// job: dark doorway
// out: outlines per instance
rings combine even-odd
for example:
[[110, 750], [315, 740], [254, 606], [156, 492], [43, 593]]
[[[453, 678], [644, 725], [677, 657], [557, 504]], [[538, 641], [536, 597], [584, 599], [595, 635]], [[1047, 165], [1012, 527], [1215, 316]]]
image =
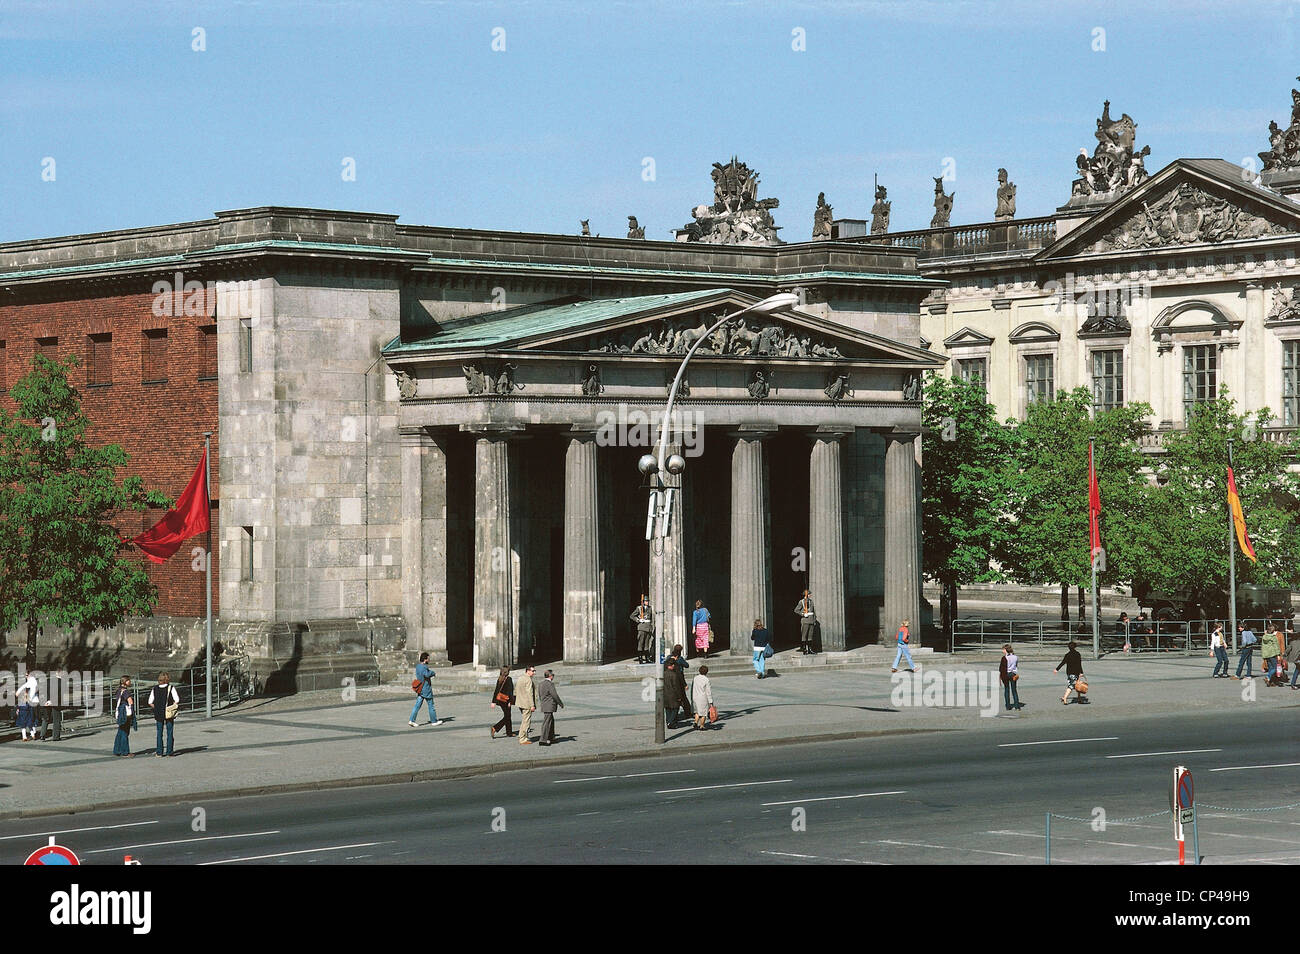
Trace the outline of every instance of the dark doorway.
[[[780, 432], [765, 445], [769, 463], [771, 531], [773, 619], [766, 622], [778, 649], [793, 648], [799, 644], [799, 624], [793, 608], [808, 583], [809, 507], [809, 466], [810, 440], [805, 434]], [[813, 593], [814, 605], [819, 594]]]

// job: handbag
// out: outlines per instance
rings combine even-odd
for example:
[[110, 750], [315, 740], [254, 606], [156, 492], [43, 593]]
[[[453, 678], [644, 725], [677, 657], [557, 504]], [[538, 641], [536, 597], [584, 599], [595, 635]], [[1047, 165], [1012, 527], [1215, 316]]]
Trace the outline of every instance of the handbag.
[[1077, 692], [1081, 694], [1087, 693], [1089, 686], [1086, 680], [1081, 676], [1076, 679], [1074, 687]]
[[412, 680], [411, 687], [414, 693], [418, 695], [422, 693], [423, 681], [417, 678]]
[[716, 706], [710, 702], [708, 709], [708, 718], [711, 723], [717, 721], [718, 717]]
[[764, 658], [770, 658], [774, 655], [774, 651], [773, 647], [770, 643], [764, 646], [763, 652]]
[[1011, 682], [1017, 682], [1019, 678], [1019, 673], [1014, 671], [1011, 675]]
[[708, 631], [708, 642], [711, 646], [714, 642], [714, 633], [710, 624]]
[[[170, 702], [166, 705], [164, 716], [166, 721], [174, 721], [178, 715], [179, 709], [179, 697], [177, 694], [175, 702]], [[168, 693], [168, 698], [170, 699], [175, 690]]]
[[514, 698], [503, 691], [498, 690], [494, 696], [494, 702], [504, 706], [509, 706], [514, 704]]

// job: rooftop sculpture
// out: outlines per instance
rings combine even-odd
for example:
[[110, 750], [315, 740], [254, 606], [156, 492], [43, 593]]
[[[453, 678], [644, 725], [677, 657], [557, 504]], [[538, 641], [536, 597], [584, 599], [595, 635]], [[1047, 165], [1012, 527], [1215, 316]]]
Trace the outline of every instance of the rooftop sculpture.
[[1269, 128], [1270, 150], [1258, 154], [1263, 163], [1263, 171], [1268, 172], [1276, 170], [1283, 171], [1300, 168], [1300, 90], [1292, 88], [1293, 106], [1290, 123], [1286, 129], [1281, 129], [1275, 121], [1270, 121]]
[[679, 239], [712, 244], [757, 245], [779, 244], [778, 230], [769, 211], [779, 206], [779, 199], [757, 199], [759, 175], [734, 156], [728, 164], [714, 163], [712, 174], [714, 186], [714, 202], [710, 205], [699, 205], [692, 211], [693, 221], [686, 224], [680, 231]]
[[1139, 184], [1148, 177], [1143, 160], [1150, 152], [1150, 146], [1145, 146], [1139, 151], [1134, 151], [1136, 124], [1126, 112], [1118, 121], [1111, 118], [1108, 99], [1094, 133], [1098, 143], [1091, 158], [1083, 149], [1075, 160], [1079, 176], [1073, 183], [1071, 205], [1084, 204], [1092, 200], [1113, 198]]

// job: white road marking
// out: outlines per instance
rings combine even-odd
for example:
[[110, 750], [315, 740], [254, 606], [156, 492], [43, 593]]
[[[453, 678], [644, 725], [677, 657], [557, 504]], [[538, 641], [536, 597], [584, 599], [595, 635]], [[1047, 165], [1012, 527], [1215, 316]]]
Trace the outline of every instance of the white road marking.
[[575, 817], [583, 817], [601, 814], [602, 813], [598, 811], [592, 812], [580, 813]]
[[1202, 818], [1225, 818], [1237, 820], [1246, 820], [1247, 817], [1253, 823], [1261, 822], [1291, 826], [1300, 826], [1300, 822], [1285, 821], [1278, 819], [1263, 818], [1256, 814], [1245, 816], [1238, 814], [1223, 812], [1206, 812], [1197, 814]]
[[785, 783], [793, 781], [792, 779], [780, 779], [776, 780], [772, 780], [738, 783], [722, 784], [670, 790], [664, 790], [656, 791], [655, 794], [668, 794], [681, 793], [714, 789], [720, 789], [761, 785]]
[[0, 837], [0, 840], [8, 840], [44, 837], [51, 835], [55, 835], [94, 831], [99, 831], [159, 824], [158, 820], [116, 825], [52, 831]]
[[[1151, 850], [1157, 846], [1141, 844], [1116, 842], [1077, 836], [1054, 834], [1052, 839], [1072, 840], [1085, 842], [1089, 844], [1097, 844], [1139, 848], [1147, 850]], [[1000, 830], [986, 832], [986, 834], [1002, 836], [1014, 836], [1029, 837], [1041, 840], [1045, 839], [1045, 833], [1029, 833]]]
[[798, 799], [768, 803], [762, 803], [762, 807], [778, 806], [835, 800], [845, 800], [869, 797], [905, 794], [907, 791], [887, 791], [883, 792], [864, 793], [851, 795], [834, 796]]
[[1300, 762], [1295, 763], [1284, 763], [1272, 765], [1254, 765], [1214, 768], [1209, 770], [1212, 772], [1264, 769], [1300, 766]]
[[825, 860], [837, 862], [860, 864], [886, 864], [883, 862], [876, 862], [856, 859], [834, 858], [825, 858], [821, 856], [765, 850], [760, 852], [762, 854], [811, 860]]
[[279, 830], [225, 835], [215, 835], [151, 843], [134, 844], [104, 849], [97, 849], [81, 852], [85, 854], [100, 853], [134, 849], [224, 839], [251, 837], [278, 834]]
[[1220, 752], [1222, 748], [1208, 748], [1210, 749], [1183, 750], [1116, 755], [1104, 756], [1108, 759], [1124, 759], [1129, 758], [1162, 756], [1203, 753]]
[[553, 780], [553, 784], [557, 784], [616, 779], [623, 779], [667, 775], [694, 773], [695, 769], [678, 770], [620, 775], [613, 775]]
[[[929, 848], [950, 851], [961, 851], [1009, 857], [1040, 859], [1041, 856], [978, 849], [964, 848], [923, 843], [916, 843], [888, 840], [882, 840], [876, 843], [892, 845]], [[868, 841], [860, 844], [870, 844]]]
[[1113, 741], [1118, 740], [1118, 737], [1100, 737], [1098, 738], [1070, 739], [1012, 743], [1002, 743], [997, 747], [1015, 747], [1054, 744], [1060, 744], [1086, 742], [1101, 741]]
[[217, 861], [199, 863], [203, 866], [225, 864], [284, 857], [328, 851], [345, 850], [362, 847], [370, 847], [391, 843], [391, 841], [381, 841], [383, 842], [364, 843], [299, 850], [295, 851], [221, 860]]

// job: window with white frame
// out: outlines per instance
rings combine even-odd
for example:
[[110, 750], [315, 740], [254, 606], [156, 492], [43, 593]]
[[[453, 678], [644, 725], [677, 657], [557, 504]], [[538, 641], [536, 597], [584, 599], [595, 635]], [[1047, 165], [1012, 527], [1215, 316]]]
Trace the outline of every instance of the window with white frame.
[[1096, 350], [1091, 353], [1092, 363], [1092, 378], [1095, 410], [1102, 411], [1124, 406], [1124, 365], [1122, 348], [1113, 350]]
[[1025, 360], [1026, 405], [1054, 400], [1054, 355], [1026, 355]]
[[966, 382], [976, 384], [983, 393], [987, 394], [987, 373], [988, 359], [984, 357], [954, 359], [954, 369], [958, 378]]
[[1183, 400], [1184, 422], [1190, 421], [1195, 405], [1214, 401], [1217, 395], [1218, 346], [1213, 344], [1189, 345], [1183, 347]]

